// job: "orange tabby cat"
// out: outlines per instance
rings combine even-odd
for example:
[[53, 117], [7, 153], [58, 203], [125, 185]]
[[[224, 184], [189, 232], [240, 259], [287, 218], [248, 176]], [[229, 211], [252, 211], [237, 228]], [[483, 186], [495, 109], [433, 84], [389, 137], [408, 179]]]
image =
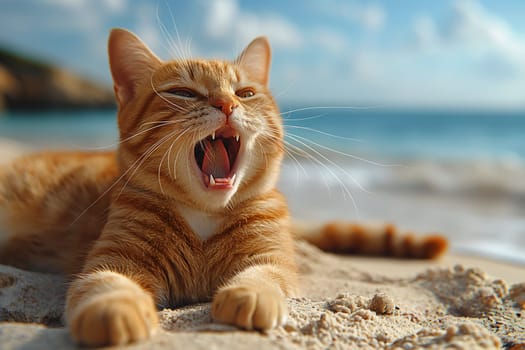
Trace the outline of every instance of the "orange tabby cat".
[[118, 121], [121, 142], [116, 153], [50, 153], [28, 156], [0, 169], [0, 233], [0, 262], [28, 269], [60, 272], [74, 276], [67, 295], [66, 318], [73, 339], [84, 345], [109, 345], [129, 343], [150, 337], [157, 327], [157, 309], [212, 299], [212, 315], [215, 320], [248, 329], [268, 329], [283, 324], [287, 315], [285, 299], [298, 293], [292, 232], [326, 250], [403, 256], [436, 257], [446, 250], [446, 241], [438, 236], [418, 238], [408, 235], [397, 235], [391, 226], [374, 227], [335, 223], [317, 227], [290, 225], [286, 201], [275, 188], [283, 153], [283, 130], [279, 111], [268, 89], [270, 46], [265, 38], [256, 38], [234, 62], [210, 60], [181, 60], [162, 62], [135, 35], [116, 28], [109, 37], [109, 57], [118, 107]]

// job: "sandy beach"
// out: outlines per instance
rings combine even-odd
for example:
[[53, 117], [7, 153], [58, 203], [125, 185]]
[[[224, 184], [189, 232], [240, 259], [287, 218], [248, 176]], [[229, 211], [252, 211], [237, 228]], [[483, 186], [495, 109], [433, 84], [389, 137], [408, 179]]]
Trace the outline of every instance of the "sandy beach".
[[[460, 254], [455, 249], [439, 261], [420, 261], [331, 255], [324, 253], [306, 243], [298, 242], [297, 247], [301, 276], [303, 297], [288, 300], [290, 315], [286, 325], [266, 333], [246, 332], [212, 322], [208, 303], [192, 305], [176, 310], [159, 310], [162, 328], [150, 341], [130, 346], [130, 349], [167, 349], [183, 347], [187, 349], [351, 349], [364, 348], [403, 349], [422, 348], [443, 349], [450, 348], [473, 349], [525, 349], [525, 267], [479, 257]], [[68, 349], [74, 347], [64, 326], [62, 315], [66, 284], [63, 277], [23, 271], [7, 266], [0, 266], [0, 344], [2, 349]], [[382, 208], [362, 195], [358, 200], [364, 219], [377, 219], [391, 202], [382, 200]], [[290, 192], [292, 211], [306, 216], [313, 205], [299, 205], [302, 199], [300, 191], [287, 185], [286, 181], [280, 185]], [[25, 152], [17, 143], [5, 140], [0, 145], [0, 163]], [[336, 199], [330, 208], [324, 208], [325, 213], [344, 215], [344, 209]], [[415, 229], [425, 229], [431, 224], [421, 221]], [[407, 220], [399, 224], [417, 226], [419, 222]], [[376, 217], [369, 213], [369, 209], [380, 210]], [[399, 218], [411, 217], [408, 212]]]
[[[298, 253], [304, 297], [289, 299], [290, 316], [285, 326], [264, 333], [240, 331], [231, 327], [213, 323], [210, 317], [209, 303], [188, 306], [180, 309], [159, 311], [162, 329], [149, 341], [131, 346], [131, 349], [168, 349], [182, 347], [186, 349], [314, 349], [401, 348], [522, 349], [525, 345], [525, 269], [523, 268], [472, 257], [449, 256], [440, 261], [430, 262], [347, 257], [326, 254], [304, 243], [298, 243]], [[59, 276], [32, 273], [0, 265], [0, 343], [3, 349], [36, 349], [43, 348], [66, 349], [74, 347], [62, 322], [64, 280]]]

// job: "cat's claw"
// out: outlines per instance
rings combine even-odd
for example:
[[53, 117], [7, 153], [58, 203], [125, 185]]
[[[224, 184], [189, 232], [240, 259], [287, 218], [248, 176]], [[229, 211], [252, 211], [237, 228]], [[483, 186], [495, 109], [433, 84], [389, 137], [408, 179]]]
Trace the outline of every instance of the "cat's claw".
[[212, 303], [212, 316], [216, 321], [232, 325], [249, 330], [266, 330], [274, 328], [283, 324], [287, 318], [287, 309], [286, 302], [283, 296], [279, 293], [270, 289], [261, 289], [253, 287], [242, 287], [231, 287], [220, 290], [215, 296]]

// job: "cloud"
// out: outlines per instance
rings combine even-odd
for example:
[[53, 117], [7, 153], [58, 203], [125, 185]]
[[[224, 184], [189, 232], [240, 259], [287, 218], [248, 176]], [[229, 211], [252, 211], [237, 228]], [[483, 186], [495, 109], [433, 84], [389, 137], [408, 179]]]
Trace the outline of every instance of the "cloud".
[[377, 5], [372, 4], [372, 5], [359, 4], [355, 3], [356, 4], [349, 5], [346, 9], [346, 16], [356, 22], [361, 24], [367, 29], [373, 31], [377, 31], [383, 28], [386, 20], [386, 13], [383, 8]]
[[346, 36], [339, 32], [332, 29], [328, 27], [318, 27], [311, 32], [309, 36], [311, 42], [315, 42], [319, 47], [331, 53], [335, 54], [340, 53], [349, 48], [349, 43]]
[[471, 0], [457, 0], [454, 7], [454, 14], [448, 37], [454, 43], [459, 43], [477, 49], [481, 51], [498, 53], [510, 59], [521, 63], [525, 62], [525, 41], [514, 32], [506, 21], [493, 15], [484, 8], [478, 2]]
[[418, 45], [422, 48], [442, 51], [455, 52], [481, 67], [484, 72], [495, 77], [501, 72], [500, 76], [507, 75], [520, 71], [525, 73], [525, 38], [519, 36], [506, 21], [492, 14], [478, 2], [473, 0], [457, 0], [454, 4], [450, 14], [442, 27], [438, 28], [430, 16], [419, 16], [415, 19], [413, 27]]
[[[274, 49], [272, 86], [286, 99], [319, 103], [334, 101], [345, 103], [389, 102], [400, 104], [453, 105], [480, 104], [492, 105], [523, 104], [525, 87], [525, 38], [516, 20], [498, 15], [496, 10], [508, 10], [508, 5], [470, 0], [453, 0], [436, 4], [437, 12], [415, 13], [412, 6], [392, 4], [386, 1], [366, 2], [362, 0], [326, 0], [322, 2], [311, 0], [291, 4], [287, 2], [271, 2], [261, 5], [237, 0], [148, 2], [124, 0], [50, 0], [32, 1], [4, 0], [0, 17], [0, 41], [57, 61], [61, 65], [107, 80], [106, 47], [108, 29], [114, 26], [123, 26], [135, 32], [161, 57], [178, 57], [189, 52], [185, 47], [192, 43], [192, 57], [210, 57], [233, 58], [243, 46], [259, 34], [268, 36]], [[400, 20], [399, 13], [413, 17], [412, 23]], [[182, 37], [179, 41], [174, 30], [175, 21]], [[168, 53], [171, 43], [178, 48]]]
[[235, 20], [240, 11], [238, 4], [233, 0], [218, 0], [210, 2], [209, 6], [209, 10], [205, 26], [206, 26], [206, 31], [209, 36], [213, 38], [221, 38], [227, 36], [231, 31], [235, 29]]
[[82, 21], [82, 16], [88, 16], [89, 18], [93, 18], [115, 14], [123, 14], [128, 8], [127, 0], [45, 0], [41, 3], [52, 7], [58, 11], [69, 12], [73, 13], [77, 16], [73, 19]]
[[244, 45], [257, 36], [264, 35], [268, 37], [271, 41], [273, 46], [287, 48], [297, 48], [302, 46], [304, 40], [299, 29], [294, 24], [283, 17], [275, 13], [257, 13], [248, 11], [241, 8], [235, 0], [218, 0], [211, 3], [208, 7], [208, 14], [206, 20], [206, 33], [208, 37], [215, 39], [228, 39], [230, 43], [232, 42]]
[[413, 26], [414, 32], [416, 37], [416, 41], [419, 46], [427, 48], [436, 46], [440, 40], [440, 33], [438, 33], [436, 25], [434, 21], [430, 16], [424, 15], [420, 15], [415, 18]]
[[359, 1], [323, 0], [325, 1], [311, 1], [309, 4], [313, 11], [327, 15], [335, 19], [343, 20], [355, 24], [368, 31], [379, 31], [385, 27], [387, 19], [387, 13], [383, 7], [377, 4], [363, 3], [365, 2]]
[[[322, 59], [322, 71], [309, 67], [307, 78], [297, 74], [296, 88], [290, 93], [316, 97], [323, 100], [336, 99], [350, 103], [384, 103], [390, 105], [447, 107], [523, 106], [523, 92], [525, 88], [525, 72], [524, 37], [506, 21], [474, 1], [455, 1], [452, 7], [445, 7], [442, 18], [431, 14], [414, 14], [412, 29], [418, 45], [407, 45], [403, 38], [388, 45], [363, 45], [357, 40], [349, 49]], [[320, 82], [316, 85], [308, 84], [308, 80]], [[323, 89], [318, 86], [330, 86], [330, 89]], [[316, 36], [309, 36], [307, 40], [314, 40]], [[386, 30], [378, 35], [386, 35]]]
[[[133, 27], [129, 29], [133, 31], [149, 46], [149, 48], [158, 55], [164, 54], [169, 49], [168, 44], [173, 38], [167, 39], [166, 36], [171, 34], [162, 33], [160, 28], [162, 28], [157, 19], [157, 11], [161, 11], [162, 9], [157, 9], [153, 3], [148, 3], [144, 2], [134, 8], [133, 19]], [[164, 43], [163, 38], [166, 39]]]
[[127, 1], [125, 0], [105, 0], [104, 3], [108, 9], [112, 12], [117, 14], [125, 12], [127, 8]]

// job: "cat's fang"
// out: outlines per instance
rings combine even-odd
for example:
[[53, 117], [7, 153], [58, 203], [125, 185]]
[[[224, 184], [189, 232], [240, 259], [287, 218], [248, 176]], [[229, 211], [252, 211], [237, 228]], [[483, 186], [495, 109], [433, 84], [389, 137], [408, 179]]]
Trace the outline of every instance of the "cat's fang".
[[235, 135], [235, 139], [238, 143], [240, 139], [240, 135], [238, 134]]
[[214, 140], [215, 140], [216, 137], [215, 132], [214, 130], [211, 136], [211, 139]]
[[220, 178], [216, 178], [211, 174], [209, 175], [204, 175], [204, 180], [207, 188], [213, 190], [227, 190], [232, 189], [236, 178], [236, 174], [234, 174], [230, 177]]

